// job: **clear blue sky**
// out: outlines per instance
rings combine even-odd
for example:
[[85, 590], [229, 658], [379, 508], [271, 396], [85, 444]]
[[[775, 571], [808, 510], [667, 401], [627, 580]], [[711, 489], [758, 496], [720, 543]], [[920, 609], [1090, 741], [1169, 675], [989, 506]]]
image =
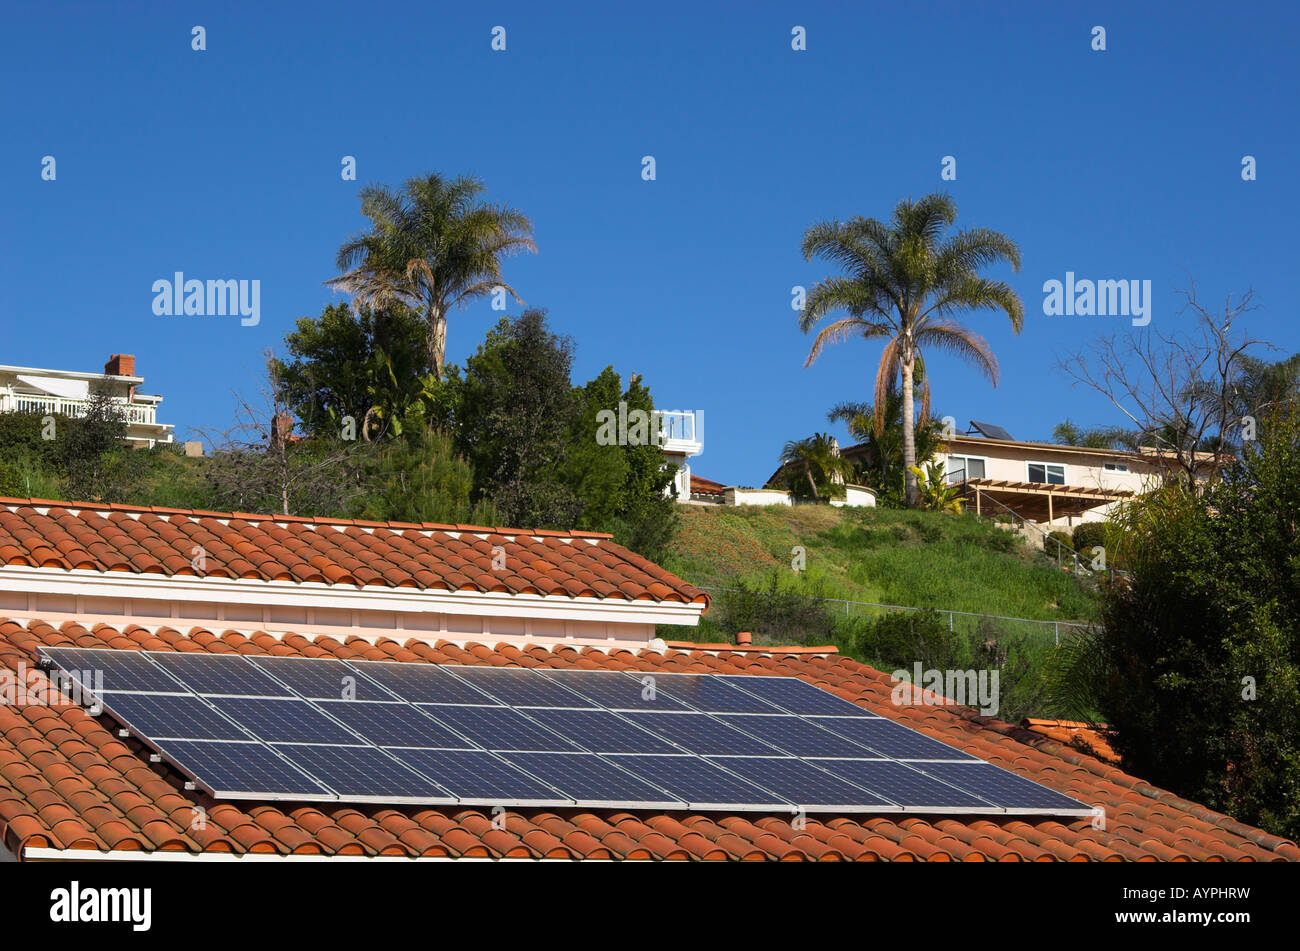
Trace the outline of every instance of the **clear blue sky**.
[[[826, 429], [825, 412], [836, 400], [868, 398], [881, 347], [857, 340], [837, 346], [804, 370], [809, 340], [796, 329], [790, 289], [830, 273], [798, 252], [802, 229], [822, 217], [888, 216], [897, 200], [946, 187], [959, 205], [959, 225], [1002, 229], [1021, 244], [1025, 267], [1010, 279], [1027, 306], [1020, 337], [995, 313], [968, 319], [991, 341], [1004, 370], [997, 390], [951, 357], [929, 361], [938, 412], [1000, 423], [1019, 438], [1048, 438], [1056, 421], [1120, 422], [1099, 399], [1072, 388], [1053, 366], [1057, 354], [1128, 322], [1118, 317], [1044, 317], [1042, 283], [1072, 270], [1081, 277], [1152, 280], [1155, 326], [1176, 326], [1174, 288], [1194, 276], [1208, 301], [1254, 286], [1260, 306], [1248, 328], [1288, 353], [1300, 350], [1294, 302], [1297, 141], [1296, 4], [1108, 3], [675, 4], [220, 3], [92, 4], [7, 2], [1, 35], [0, 363], [98, 370], [111, 352], [130, 352], [180, 438], [192, 427], [230, 425], [234, 389], [256, 393], [265, 347], [281, 348], [296, 318], [320, 313], [339, 242], [361, 227], [357, 188], [435, 171], [483, 176], [491, 198], [515, 205], [533, 218], [540, 254], [509, 260], [506, 275], [530, 305], [548, 307], [553, 327], [577, 340], [577, 382], [607, 366], [644, 375], [660, 407], [703, 410], [705, 450], [694, 471], [730, 484], [760, 484], [786, 440]], [[261, 325], [242, 328], [234, 317], [155, 317], [151, 284], [180, 270], [190, 277], [261, 280]], [[462, 363], [497, 316], [484, 301], [452, 317], [448, 358]], [[358, 182], [340, 180], [341, 156], [357, 157]], [[1257, 157], [1258, 181], [1241, 181], [1241, 157]], [[942, 156], [957, 158], [957, 181], [940, 182]], [[207, 28], [207, 51], [191, 51], [191, 26]], [[489, 49], [493, 26], [507, 28], [507, 52]], [[791, 51], [792, 26], [807, 27], [807, 51]], [[1107, 28], [1107, 51], [1090, 50], [1092, 26]], [[657, 181], [641, 180], [641, 156], [656, 157]], [[56, 157], [57, 180], [41, 181], [41, 158]]]

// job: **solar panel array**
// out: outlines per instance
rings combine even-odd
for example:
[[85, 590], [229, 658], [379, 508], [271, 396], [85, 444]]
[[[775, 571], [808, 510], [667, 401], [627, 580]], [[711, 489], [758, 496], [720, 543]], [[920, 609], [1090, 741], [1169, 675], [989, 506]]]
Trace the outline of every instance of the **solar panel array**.
[[47, 647], [42, 651], [109, 714], [216, 799], [759, 811], [1092, 814], [1086, 805], [859, 707], [796, 678], [538, 669]]

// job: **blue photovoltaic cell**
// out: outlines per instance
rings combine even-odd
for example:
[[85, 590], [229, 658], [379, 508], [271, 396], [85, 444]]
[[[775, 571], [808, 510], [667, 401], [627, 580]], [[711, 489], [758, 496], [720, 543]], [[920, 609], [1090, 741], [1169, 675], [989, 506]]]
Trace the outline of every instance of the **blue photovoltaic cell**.
[[773, 792], [792, 803], [806, 807], [825, 806], [849, 806], [888, 805], [887, 800], [825, 772], [802, 760], [793, 758], [743, 757], [710, 757], [710, 761], [736, 773], [742, 777]]
[[725, 681], [713, 675], [679, 674], [652, 674], [657, 689], [699, 710], [716, 712], [780, 713], [780, 709], [761, 699], [732, 686]]
[[300, 696], [313, 700], [393, 700], [392, 694], [342, 661], [326, 658], [253, 657], [249, 661], [286, 684]]
[[640, 777], [624, 772], [595, 754], [585, 753], [520, 753], [504, 754], [507, 760], [541, 779], [571, 799], [589, 803], [643, 803], [663, 808], [679, 808], [686, 805]]
[[[649, 689], [658, 680], [649, 674], [626, 675], [616, 671], [599, 671], [539, 670], [539, 675], [571, 689], [591, 699], [601, 706], [613, 710], [681, 711], [689, 709], [686, 705], [658, 691]], [[649, 680], [648, 684], [643, 682], [643, 678]]]
[[378, 746], [403, 746], [466, 749], [476, 748], [471, 742], [457, 735], [418, 709], [402, 702], [350, 701], [323, 701], [316, 701], [320, 708], [369, 742]]
[[429, 749], [392, 749], [387, 751], [407, 765], [436, 782], [461, 800], [480, 801], [502, 800], [547, 805], [569, 805], [572, 800], [486, 751], [433, 750]]
[[104, 709], [133, 734], [153, 740], [168, 738], [218, 740], [244, 740], [253, 739], [244, 730], [200, 699], [189, 695], [174, 695], [106, 692], [100, 699]]
[[654, 785], [665, 788], [672, 795], [693, 806], [708, 805], [716, 806], [745, 804], [754, 807], [781, 809], [787, 808], [791, 804], [773, 793], [737, 777], [701, 758], [685, 755], [654, 756], [650, 755], [614, 754], [603, 757], [642, 777]]
[[699, 754], [778, 755], [780, 751], [765, 742], [740, 732], [713, 718], [697, 714], [641, 713], [627, 712], [625, 716], [639, 726], [651, 731], [690, 752]]
[[919, 763], [917, 768], [1004, 807], [1052, 810], [1090, 810], [1087, 805], [1032, 781], [988, 763], [978, 761], [974, 763]]
[[497, 705], [498, 701], [484, 694], [436, 665], [419, 663], [352, 661], [348, 664], [394, 693], [399, 698], [411, 703], [468, 704], [484, 704]]
[[291, 692], [239, 655], [214, 663], [211, 655], [160, 652], [153, 655], [156, 662], [198, 694], [221, 694], [247, 696], [294, 696]]
[[332, 794], [305, 774], [260, 743], [174, 741], [160, 745], [160, 752], [218, 796], [252, 798], [330, 799]]
[[[871, 756], [870, 751], [838, 734], [824, 729], [806, 719], [791, 715], [772, 716], [737, 714], [722, 714], [717, 717], [727, 725], [759, 737], [788, 754], [803, 757], [843, 757], [859, 758]], [[740, 752], [739, 750], [709, 751], [712, 752]]]
[[146, 653], [134, 651], [54, 647], [41, 647], [42, 651], [87, 690], [97, 693], [99, 689], [107, 691], [140, 691], [186, 693], [186, 688], [152, 663]]
[[571, 691], [527, 668], [499, 668], [480, 666], [457, 666], [444, 668], [449, 672], [486, 692], [505, 704], [518, 707], [597, 707], [594, 702]]
[[680, 752], [677, 748], [649, 732], [607, 711], [592, 710], [530, 709], [528, 715], [543, 725], [570, 739], [578, 746], [599, 753], [620, 752], [669, 753]]
[[536, 724], [523, 715], [506, 707], [433, 706], [421, 705], [422, 709], [458, 733], [468, 737], [483, 748], [501, 751], [577, 751], [578, 748], [560, 736]]
[[976, 758], [942, 742], [931, 738], [887, 719], [811, 717], [811, 722], [842, 735], [886, 758], [905, 760], [922, 759], [955, 760], [978, 762]]
[[214, 697], [209, 699], [211, 703], [232, 719], [246, 727], [255, 735], [270, 743], [329, 743], [354, 744], [358, 742], [357, 737], [320, 713], [304, 700]]
[[794, 714], [807, 716], [822, 715], [862, 716], [871, 717], [876, 716], [860, 706], [796, 678], [737, 675], [720, 675], [726, 683], [758, 696]]
[[898, 762], [883, 760], [826, 759], [815, 761], [816, 765], [850, 782], [881, 794], [898, 805], [910, 807], [951, 807], [991, 809], [989, 803], [921, 772], [920, 768], [930, 764], [918, 764], [916, 768]]
[[372, 746], [340, 746], [293, 744], [276, 744], [275, 749], [337, 793], [346, 797], [455, 800], [447, 792]]

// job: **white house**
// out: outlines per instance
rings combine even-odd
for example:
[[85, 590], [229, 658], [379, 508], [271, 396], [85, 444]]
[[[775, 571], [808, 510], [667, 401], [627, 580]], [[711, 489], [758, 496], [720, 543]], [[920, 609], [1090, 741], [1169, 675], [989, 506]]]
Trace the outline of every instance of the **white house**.
[[135, 447], [151, 447], [158, 443], [172, 443], [173, 425], [159, 423], [156, 417], [157, 407], [164, 397], [138, 392], [144, 378], [135, 375], [135, 357], [128, 354], [113, 354], [101, 373], [0, 365], [0, 413], [22, 412], [80, 417], [85, 416], [93, 388], [106, 385], [113, 401], [123, 412], [128, 427], [127, 441]]

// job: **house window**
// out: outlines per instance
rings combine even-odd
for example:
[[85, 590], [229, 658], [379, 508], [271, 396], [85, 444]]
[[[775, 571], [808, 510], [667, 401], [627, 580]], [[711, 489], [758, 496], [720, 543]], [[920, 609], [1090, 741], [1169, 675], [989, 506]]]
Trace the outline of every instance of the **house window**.
[[1130, 471], [1127, 464], [1117, 463], [1105, 463], [1103, 466], [1104, 470], [1118, 472], [1126, 473]]
[[956, 483], [968, 479], [985, 478], [985, 459], [981, 457], [974, 457], [951, 455], [947, 459], [945, 470], [947, 483]]
[[1059, 465], [1029, 462], [1027, 466], [1027, 481], [1033, 483], [1039, 483], [1055, 485], [1065, 485], [1065, 465]]

